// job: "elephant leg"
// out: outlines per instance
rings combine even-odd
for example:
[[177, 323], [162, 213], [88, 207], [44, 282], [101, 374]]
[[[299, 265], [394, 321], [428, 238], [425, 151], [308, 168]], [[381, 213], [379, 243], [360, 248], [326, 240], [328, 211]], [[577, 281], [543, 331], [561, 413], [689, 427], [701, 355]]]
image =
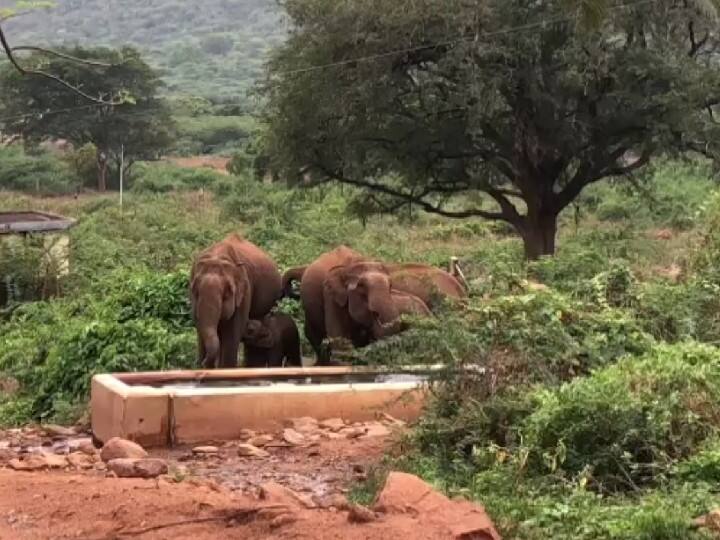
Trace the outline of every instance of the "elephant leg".
[[305, 335], [313, 349], [315, 353], [317, 362], [320, 365], [322, 361], [322, 338], [319, 334], [306, 319], [304, 326]]
[[221, 347], [220, 367], [225, 368], [234, 368], [238, 367], [238, 355], [241, 339], [244, 332], [244, 326], [240, 329], [240, 323], [241, 315], [237, 312], [233, 317], [220, 323]]
[[201, 365], [203, 364], [206, 358], [206, 351], [204, 343], [201, 335], [198, 330], [197, 340], [198, 356], [198, 364]]

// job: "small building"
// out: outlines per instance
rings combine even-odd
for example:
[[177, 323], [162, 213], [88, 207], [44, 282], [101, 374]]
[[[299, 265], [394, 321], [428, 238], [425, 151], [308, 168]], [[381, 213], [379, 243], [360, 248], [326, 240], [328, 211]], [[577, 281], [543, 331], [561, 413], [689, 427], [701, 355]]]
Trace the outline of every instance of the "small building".
[[[0, 212], [0, 306], [5, 305], [11, 300], [26, 300], [46, 298], [57, 292], [57, 279], [70, 273], [70, 240], [67, 231], [77, 222], [73, 219], [42, 212], [28, 211]], [[41, 248], [32, 254], [30, 248]], [[17, 295], [21, 298], [12, 298]]]

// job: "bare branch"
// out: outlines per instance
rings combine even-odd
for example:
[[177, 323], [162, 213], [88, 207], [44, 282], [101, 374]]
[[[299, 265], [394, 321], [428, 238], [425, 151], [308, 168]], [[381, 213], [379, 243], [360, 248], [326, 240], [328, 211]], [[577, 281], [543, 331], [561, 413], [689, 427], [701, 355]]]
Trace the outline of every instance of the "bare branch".
[[11, 49], [12, 53], [26, 51], [38, 52], [40, 53], [65, 59], [76, 63], [100, 67], [112, 67], [118, 64], [112, 64], [91, 60], [84, 59], [45, 48], [34, 46], [16, 46]]
[[387, 185], [368, 181], [349, 178], [337, 173], [328, 170], [316, 162], [315, 166], [329, 178], [342, 183], [372, 190], [400, 199], [408, 203], [415, 204], [427, 212], [437, 214], [446, 217], [459, 219], [473, 217], [480, 217], [490, 220], [495, 220], [510, 221], [513, 217], [503, 212], [490, 212], [478, 209], [471, 209], [456, 211], [448, 211], [423, 199], [423, 197], [438, 189], [429, 188], [419, 195], [416, 195], [392, 188]]
[[3, 30], [0, 24], [0, 46], [13, 66], [20, 74], [36, 76], [46, 78], [55, 82], [86, 99], [95, 103], [112, 106], [121, 104], [123, 102], [118, 102], [108, 101], [91, 96], [75, 86], [54, 75], [43, 71], [26, 69], [19, 63], [13, 52], [13, 48], [9, 44]]

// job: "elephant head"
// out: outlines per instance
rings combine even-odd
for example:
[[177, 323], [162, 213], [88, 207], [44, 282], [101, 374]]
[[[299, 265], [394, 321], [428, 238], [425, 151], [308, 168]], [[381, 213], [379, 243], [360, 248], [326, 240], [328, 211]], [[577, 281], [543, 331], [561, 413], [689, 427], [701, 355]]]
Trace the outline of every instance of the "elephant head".
[[383, 263], [363, 261], [341, 266], [331, 269], [325, 282], [325, 289], [331, 300], [338, 306], [347, 310], [348, 315], [354, 324], [370, 331], [375, 339], [381, 338], [401, 331], [398, 319], [399, 312], [393, 301], [391, 291], [391, 281], [387, 267]]
[[277, 339], [271, 327], [263, 321], [255, 320], [249, 320], [242, 340], [247, 344], [256, 347], [269, 349], [275, 346]]
[[217, 327], [225, 321], [235, 321], [236, 317], [243, 322], [237, 332], [244, 333], [250, 302], [251, 291], [247, 270], [244, 264], [218, 258], [208, 258], [197, 261], [193, 268], [191, 283], [192, 310], [194, 321], [200, 337], [203, 366], [210, 368], [218, 366], [220, 357], [220, 343]]

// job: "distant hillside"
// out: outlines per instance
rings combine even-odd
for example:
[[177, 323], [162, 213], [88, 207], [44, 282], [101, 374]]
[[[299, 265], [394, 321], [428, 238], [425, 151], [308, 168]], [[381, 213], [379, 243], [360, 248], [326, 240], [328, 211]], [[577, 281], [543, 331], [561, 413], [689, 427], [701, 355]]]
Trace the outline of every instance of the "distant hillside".
[[[146, 52], [151, 63], [162, 70], [171, 93], [200, 95], [227, 101], [242, 101], [246, 91], [261, 72], [263, 62], [269, 49], [284, 39], [285, 30], [280, 10], [274, 0], [55, 0], [56, 8], [36, 12], [8, 21], [5, 27], [13, 44], [121, 45], [134, 45]], [[14, 1], [0, 0], [0, 8], [10, 6]]]

